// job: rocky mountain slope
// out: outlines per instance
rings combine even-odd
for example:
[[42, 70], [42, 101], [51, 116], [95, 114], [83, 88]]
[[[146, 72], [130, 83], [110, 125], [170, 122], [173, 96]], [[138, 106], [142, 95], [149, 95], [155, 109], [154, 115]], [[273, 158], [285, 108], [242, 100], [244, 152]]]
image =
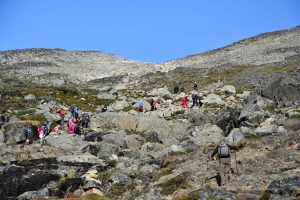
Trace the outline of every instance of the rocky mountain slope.
[[[52, 199], [105, 200], [109, 199], [132, 200], [217, 200], [296, 199], [300, 199], [300, 78], [299, 27], [293, 29], [265, 34], [239, 42], [224, 48], [158, 65], [126, 60], [119, 57], [98, 52], [69, 52], [57, 49], [32, 49], [0, 52], [1, 75], [0, 84], [0, 198], [9, 200]], [[218, 144], [220, 139], [224, 139], [230, 144], [241, 147], [238, 151], [231, 151], [232, 164], [229, 183], [221, 187], [218, 173], [218, 161], [207, 159]], [[74, 134], [68, 134], [67, 120], [71, 115], [69, 108], [73, 104], [77, 104], [80, 116], [89, 112], [90, 123], [87, 129], [82, 127]], [[44, 143], [40, 144], [37, 126], [47, 120], [52, 122], [52, 132], [44, 138]], [[185, 87], [185, 93], [188, 97], [188, 108], [181, 108], [182, 94], [173, 94], [173, 87], [175, 83]], [[198, 81], [199, 86], [198, 90], [202, 106], [192, 106], [193, 82]], [[62, 107], [67, 111], [58, 132], [54, 129], [61, 119], [57, 111]], [[30, 144], [26, 146], [23, 128], [30, 127]], [[151, 111], [150, 101], [157, 100], [157, 109]], [[138, 112], [138, 104], [142, 100], [144, 104], [144, 112]], [[107, 111], [103, 113], [101, 105], [107, 106]], [[72, 68], [72, 74], [67, 73]]]
[[80, 84], [91, 80], [114, 76], [129, 75], [133, 76], [143, 74], [156, 69], [153, 64], [134, 61], [119, 57], [115, 55], [94, 51], [66, 51], [62, 49], [26, 49], [20, 50], [4, 51], [0, 52], [0, 63], [1, 69], [7, 77], [16, 78], [23, 80], [29, 80], [37, 83], [56, 84], [76, 83]]
[[291, 57], [299, 56], [300, 52], [300, 26], [287, 30], [273, 32], [269, 33], [265, 33], [251, 38], [239, 41], [228, 46], [201, 54], [194, 55], [183, 58], [170, 61], [164, 64], [167, 67], [178, 67], [201, 68], [214, 67], [231, 66], [235, 66], [262, 65], [274, 63], [281, 62]]

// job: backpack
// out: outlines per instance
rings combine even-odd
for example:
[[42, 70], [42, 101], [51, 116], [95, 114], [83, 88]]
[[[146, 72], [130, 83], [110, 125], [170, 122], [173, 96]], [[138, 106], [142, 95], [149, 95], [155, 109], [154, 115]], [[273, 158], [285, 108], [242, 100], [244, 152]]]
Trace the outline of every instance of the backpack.
[[139, 102], [139, 107], [143, 107], [144, 105], [144, 103], [143, 102]]
[[26, 127], [26, 128], [23, 129], [23, 131], [26, 137], [31, 133], [31, 130], [30, 129]]
[[218, 153], [219, 157], [229, 157], [230, 155], [230, 150], [227, 144], [222, 144], [219, 146]]
[[71, 105], [70, 108], [71, 113], [75, 112], [74, 111], [75, 105]]

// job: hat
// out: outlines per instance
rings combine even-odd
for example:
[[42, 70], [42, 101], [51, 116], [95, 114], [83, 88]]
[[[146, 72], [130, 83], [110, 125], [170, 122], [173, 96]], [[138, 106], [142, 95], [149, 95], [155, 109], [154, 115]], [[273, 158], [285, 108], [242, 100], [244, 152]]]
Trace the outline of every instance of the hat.
[[220, 144], [225, 144], [226, 143], [226, 139], [225, 138], [221, 138], [223, 139], [220, 139]]

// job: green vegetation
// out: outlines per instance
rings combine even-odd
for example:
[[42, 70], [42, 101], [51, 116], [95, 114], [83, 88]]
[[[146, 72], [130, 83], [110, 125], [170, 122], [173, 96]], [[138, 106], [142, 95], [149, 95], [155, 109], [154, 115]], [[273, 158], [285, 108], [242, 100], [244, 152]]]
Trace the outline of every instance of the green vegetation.
[[293, 63], [290, 63], [282, 66], [278, 66], [268, 67], [267, 69], [267, 73], [287, 73], [289, 74], [294, 73], [297, 68], [297, 65]]
[[199, 191], [197, 190], [195, 191], [189, 192], [188, 194], [181, 197], [174, 199], [177, 200], [198, 200], [199, 198]]
[[271, 191], [269, 190], [265, 190], [263, 193], [262, 198], [261, 196], [260, 200], [269, 200], [271, 195]]
[[107, 197], [112, 198], [116, 198], [118, 197], [123, 193], [127, 191], [133, 191], [134, 189], [134, 184], [132, 181], [129, 185], [125, 185], [118, 183], [114, 184], [111, 186], [110, 187], [106, 194]]
[[162, 177], [166, 175], [172, 174], [173, 170], [173, 168], [165, 168], [161, 170], [154, 175], [152, 179], [152, 182], [156, 182]]
[[31, 108], [28, 109], [20, 110], [16, 112], [16, 115], [21, 116], [22, 115], [26, 115], [33, 114], [37, 111], [35, 109]]
[[149, 189], [145, 187], [146, 188], [142, 188], [144, 189], [134, 191], [129, 199], [129, 200], [133, 200], [142, 195], [147, 193], [149, 190]]
[[181, 189], [186, 189], [191, 188], [191, 187], [187, 181], [188, 173], [189, 172], [185, 172], [163, 183], [157, 185], [162, 188], [162, 195], [168, 195], [173, 194], [176, 190]]
[[[54, 100], [58, 103], [67, 106], [67, 107], [73, 104], [77, 104], [78, 108], [87, 111], [95, 112], [98, 106], [103, 104], [107, 106], [115, 100], [99, 99], [97, 97], [97, 90], [80, 90], [76, 88], [72, 87], [63, 86], [57, 87], [52, 87], [29, 85], [16, 85], [0, 84], [0, 92], [2, 96], [0, 100], [1, 106], [0, 111], [13, 110], [19, 110], [17, 115], [32, 114], [34, 113], [32, 109], [28, 109], [28, 107], [33, 107], [37, 105], [38, 101], [43, 100], [47, 101]], [[24, 95], [25, 96], [29, 94], [33, 94], [37, 98], [31, 101], [24, 99]]]

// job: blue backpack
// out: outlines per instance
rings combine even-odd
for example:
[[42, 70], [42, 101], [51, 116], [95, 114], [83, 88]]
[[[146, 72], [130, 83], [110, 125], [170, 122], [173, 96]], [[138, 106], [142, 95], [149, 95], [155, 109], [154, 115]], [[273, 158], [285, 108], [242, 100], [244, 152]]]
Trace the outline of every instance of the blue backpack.
[[139, 101], [139, 107], [143, 107], [144, 105], [145, 104], [141, 101], [140, 103]]

